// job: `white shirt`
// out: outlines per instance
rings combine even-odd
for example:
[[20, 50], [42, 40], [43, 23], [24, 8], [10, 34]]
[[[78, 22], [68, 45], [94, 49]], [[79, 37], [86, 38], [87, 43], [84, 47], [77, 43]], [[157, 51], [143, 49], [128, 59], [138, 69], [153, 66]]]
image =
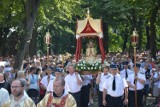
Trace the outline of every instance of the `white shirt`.
[[130, 61], [128, 65], [132, 66], [130, 67], [133, 68], [134, 63], [131, 61]]
[[122, 75], [126, 80], [126, 70], [127, 70], [127, 73], [129, 77], [129, 74], [133, 73], [133, 71], [129, 69], [124, 69], [121, 71], [120, 70], [120, 75]]
[[[160, 74], [158, 71], [156, 71], [153, 76], [154, 79], [157, 79]], [[155, 82], [154, 81], [154, 85], [158, 85], [160, 81], [160, 80]]]
[[[75, 93], [80, 91], [82, 86], [83, 85], [78, 85], [75, 73], [74, 74], [70, 75], [72, 74], [68, 74], [65, 78], [65, 83], [66, 81], [65, 86], [68, 92]], [[82, 80], [79, 74], [78, 75], [79, 80], [81, 80], [82, 82]]]
[[160, 89], [160, 81], [158, 84], [158, 88]]
[[84, 79], [82, 83], [82, 86], [85, 86], [91, 83], [92, 77], [92, 75], [82, 75], [83, 80]]
[[114, 78], [114, 77], [112, 74], [109, 76], [108, 77], [105, 81], [103, 85], [103, 89], [106, 89], [107, 90], [107, 94], [113, 97], [119, 97], [123, 95], [124, 94], [124, 90], [127, 86], [128, 88], [127, 81], [126, 83], [125, 78], [118, 74], [115, 75], [116, 87], [115, 92], [113, 89], [112, 91], [112, 86]]
[[[45, 76], [44, 76], [40, 82], [42, 84], [46, 87], [47, 87], [49, 83], [48, 82], [47, 77], [48, 79], [48, 75], [47, 75]], [[50, 81], [55, 79], [55, 78], [51, 73], [50, 77]]]
[[[129, 75], [126, 81], [132, 83], [130, 84], [134, 85], [134, 81], [135, 73], [133, 73]], [[139, 71], [137, 74], [138, 78], [142, 79], [146, 81], [145, 74], [144, 74]], [[138, 81], [137, 82], [136, 86], [137, 84], [137, 90], [142, 90], [144, 88], [144, 84], [143, 84]], [[133, 88], [129, 87], [129, 90], [135, 90]]]
[[0, 61], [0, 66], [5, 66], [7, 62], [5, 61]]
[[0, 107], [1, 107], [2, 104], [10, 99], [9, 94], [7, 90], [3, 88], [1, 88], [0, 91]]
[[145, 69], [140, 67], [140, 71], [145, 74], [146, 70]]
[[53, 86], [54, 78], [52, 81], [51, 79], [48, 85], [46, 90], [48, 91], [46, 92], [53, 92]]
[[103, 85], [108, 76], [112, 74], [107, 73], [109, 74], [105, 75], [103, 74], [105, 73], [101, 73], [100, 78], [99, 87], [99, 91], [103, 91]]

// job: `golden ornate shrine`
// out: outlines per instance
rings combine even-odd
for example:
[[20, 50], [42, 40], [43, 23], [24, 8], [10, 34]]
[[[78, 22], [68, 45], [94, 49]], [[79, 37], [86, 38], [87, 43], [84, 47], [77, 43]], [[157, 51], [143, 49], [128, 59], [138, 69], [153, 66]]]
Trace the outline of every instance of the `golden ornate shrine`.
[[[90, 13], [89, 8], [87, 12], [87, 17], [83, 20], [78, 20], [77, 18], [76, 37], [77, 42], [76, 49], [76, 62], [79, 63], [79, 61], [81, 58], [81, 54], [82, 42], [82, 38], [87, 38], [85, 37], [89, 38], [87, 37], [92, 38], [97, 38], [99, 42], [99, 46], [101, 54], [101, 64], [103, 63], [105, 58], [105, 54], [103, 44], [103, 36], [102, 23], [102, 19], [92, 19], [94, 18], [90, 17]], [[91, 73], [93, 71], [96, 72], [95, 70], [91, 69], [92, 67], [94, 68], [94, 66], [93, 66], [92, 65], [98, 63], [99, 65], [99, 62], [94, 62], [96, 63], [92, 63], [91, 65], [87, 65], [91, 67], [91, 68], [87, 71], [91, 71], [91, 72], [88, 72]], [[93, 62], [92, 61], [91, 57], [89, 58], [91, 59], [87, 59], [86, 58], [86, 62], [83, 63], [86, 63], [88, 61], [89, 62], [89, 60], [91, 60], [90, 62]], [[92, 56], [94, 57], [94, 52], [92, 52], [93, 55]], [[94, 50], [90, 48], [91, 52], [92, 51]], [[81, 71], [81, 72], [85, 71], [86, 72], [85, 70]], [[97, 71], [98, 73], [98, 68]], [[84, 73], [86, 74], [88, 73], [86, 73]]]

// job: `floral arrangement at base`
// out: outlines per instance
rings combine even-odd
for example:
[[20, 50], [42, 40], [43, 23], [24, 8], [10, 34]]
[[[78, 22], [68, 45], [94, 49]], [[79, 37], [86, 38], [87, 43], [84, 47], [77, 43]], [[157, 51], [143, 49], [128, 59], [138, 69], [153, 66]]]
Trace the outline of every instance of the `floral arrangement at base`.
[[102, 67], [102, 66], [101, 62], [97, 61], [90, 63], [88, 63], [84, 60], [79, 60], [79, 61], [76, 65], [76, 70], [79, 71], [101, 71]]

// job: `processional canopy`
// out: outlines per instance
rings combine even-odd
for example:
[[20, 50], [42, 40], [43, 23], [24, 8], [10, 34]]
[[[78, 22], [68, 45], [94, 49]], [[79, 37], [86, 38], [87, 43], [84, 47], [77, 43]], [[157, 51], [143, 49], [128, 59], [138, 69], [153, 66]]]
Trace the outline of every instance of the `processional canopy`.
[[102, 27], [102, 20], [100, 19], [93, 19], [90, 15], [90, 13], [89, 8], [87, 12], [87, 17], [83, 20], [78, 20], [77, 18], [77, 25], [76, 34], [76, 38], [80, 37], [81, 36], [100, 36], [98, 37], [103, 38]]
[[[105, 54], [103, 44], [103, 36], [102, 23], [102, 19], [94, 19], [90, 16], [90, 12], [88, 8], [87, 15], [87, 17], [83, 20], [78, 20], [77, 18], [76, 37], [77, 41], [76, 52], [76, 63], [77, 61], [76, 70], [78, 71], [82, 74], [87, 74], [85, 75], [97, 73], [96, 74], [100, 71], [101, 71], [101, 67], [103, 63], [105, 56]], [[98, 41], [101, 54], [100, 56], [96, 54], [95, 48], [92, 42], [90, 41], [87, 46], [85, 58], [82, 58], [81, 55], [82, 41], [82, 37], [87, 38], [85, 37], [89, 37], [94, 38], [94, 37], [98, 38]]]

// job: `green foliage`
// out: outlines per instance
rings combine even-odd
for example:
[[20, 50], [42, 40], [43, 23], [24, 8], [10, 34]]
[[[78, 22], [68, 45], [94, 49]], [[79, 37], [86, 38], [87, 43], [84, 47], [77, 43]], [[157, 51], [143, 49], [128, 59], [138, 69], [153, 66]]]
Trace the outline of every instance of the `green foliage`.
[[[45, 0], [47, 1], [41, 1], [41, 5], [39, 9], [38, 18], [37, 16], [36, 26], [40, 29], [39, 32], [41, 32], [38, 38], [44, 38], [46, 31], [50, 31], [52, 38], [52, 48], [55, 54], [62, 53], [68, 51], [72, 53], [76, 52], [71, 49], [75, 49], [75, 33], [76, 27], [75, 29], [76, 21], [76, 16], [77, 14], [80, 15], [80, 4], [81, 2], [77, 0], [53, 0], [55, 1], [49, 0]], [[44, 42], [43, 39], [37, 39], [41, 41], [37, 43], [40, 43]], [[70, 39], [74, 38], [74, 40], [74, 41], [72, 40]], [[46, 47], [44, 46], [45, 49], [43, 50], [46, 50]], [[41, 44], [39, 44], [40, 47]], [[41, 47], [43, 47], [42, 45]]]
[[[56, 54], [68, 52], [75, 53], [76, 47], [76, 40], [75, 36], [76, 28], [76, 22], [77, 18], [80, 19], [84, 19], [86, 16], [87, 9], [89, 6], [91, 16], [95, 19], [98, 18], [102, 18], [102, 20], [108, 24], [109, 30], [109, 52], [121, 52], [124, 42], [125, 38], [124, 34], [128, 35], [126, 47], [128, 51], [131, 44], [130, 40], [134, 23], [137, 28], [138, 32], [142, 29], [142, 49], [145, 50], [147, 41], [145, 27], [151, 16], [152, 9], [156, 6], [159, 0], [41, 0], [40, 6], [38, 12], [34, 26], [35, 29], [37, 29], [38, 36], [37, 40], [38, 40], [37, 44], [38, 50], [45, 54], [46, 50], [46, 46], [44, 42], [44, 37], [47, 31], [49, 30], [52, 37], [52, 43], [51, 47], [54, 53]], [[23, 31], [25, 15], [23, 2], [26, 0], [0, 0], [0, 27], [2, 32], [4, 32], [0, 34], [5, 37], [8, 35], [8, 31], [3, 30], [6, 28], [15, 28], [18, 33], [18, 37], [17, 41], [21, 41], [19, 39], [19, 37]], [[157, 48], [160, 49], [160, 32], [159, 28], [160, 22], [160, 16], [158, 13], [156, 24], [155, 22], [156, 28], [156, 33], [157, 35], [156, 40]], [[138, 22], [142, 17], [142, 26], [138, 27]], [[16, 47], [20, 44], [17, 42]], [[106, 28], [102, 30], [107, 30]]]
[[13, 1], [7, 0], [1, 0], [0, 5], [1, 5], [0, 12], [1, 12], [0, 17], [0, 22], [2, 27], [2, 25], [5, 26], [16, 27], [20, 27], [21, 29], [21, 25], [23, 24], [21, 24], [23, 20], [22, 20], [24, 17], [23, 10], [23, 6], [21, 4], [20, 0], [11, 0]]
[[[154, 7], [158, 2], [158, 0], [133, 0], [103, 0], [100, 2], [97, 0], [93, 0], [91, 1], [87, 1], [90, 2], [85, 4], [91, 4], [90, 7], [92, 9], [91, 14], [92, 12], [94, 13], [94, 17], [99, 17], [101, 16], [103, 20], [109, 24], [109, 28], [119, 32], [119, 34], [115, 33], [115, 34], [111, 34], [113, 33], [109, 32], [109, 50], [112, 51], [121, 51], [123, 42], [125, 39], [123, 35], [123, 32], [124, 34], [125, 30], [128, 30], [128, 34], [126, 35], [129, 35], [126, 46], [128, 51], [130, 44], [131, 46], [130, 38], [131, 38], [130, 36], [132, 33], [134, 27], [136, 27], [138, 31], [142, 29], [143, 32], [142, 33], [142, 41], [141, 48], [145, 50], [146, 41], [145, 24], [149, 20], [151, 12]], [[142, 24], [139, 28], [138, 22], [140, 19], [141, 18], [142, 20]], [[116, 35], [120, 38], [117, 39]], [[118, 43], [117, 43], [113, 41], [118, 41]], [[118, 49], [116, 49], [117, 47], [118, 45]], [[119, 44], [119, 40], [120, 39], [120, 42]]]
[[160, 26], [155, 27], [157, 28], [157, 36], [156, 41], [157, 45], [156, 43], [157, 47], [157, 50], [160, 50]]
[[[109, 39], [109, 52], [122, 52], [122, 47], [123, 41], [121, 36], [116, 34], [116, 32], [119, 32], [117, 31], [113, 32], [115, 31], [111, 28], [109, 30], [109, 36], [110, 34]], [[116, 30], [116, 29], [115, 28], [115, 30]]]

